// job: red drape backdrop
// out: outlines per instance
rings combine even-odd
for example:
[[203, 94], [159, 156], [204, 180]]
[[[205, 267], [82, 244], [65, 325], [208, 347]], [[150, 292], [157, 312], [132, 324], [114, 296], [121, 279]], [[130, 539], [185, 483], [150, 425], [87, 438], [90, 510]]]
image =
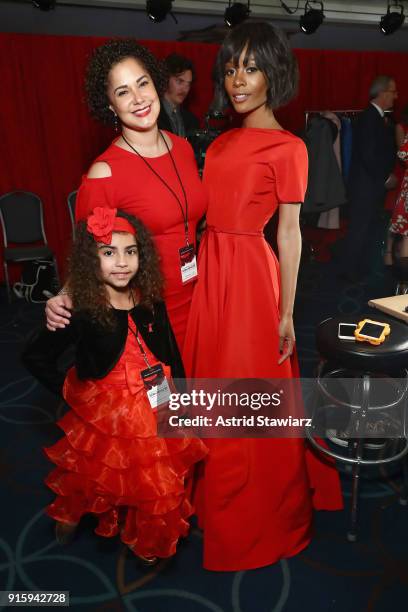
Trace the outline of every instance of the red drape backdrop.
[[[50, 243], [62, 265], [71, 230], [66, 201], [67, 194], [77, 188], [82, 174], [113, 137], [112, 131], [101, 126], [90, 118], [84, 101], [83, 78], [86, 62], [91, 50], [104, 42], [107, 38], [11, 34], [0, 34], [0, 80], [2, 93], [0, 97], [1, 147], [0, 194], [19, 189], [36, 192], [44, 202], [46, 232]], [[364, 108], [367, 103], [367, 94], [370, 82], [375, 75], [385, 73], [395, 76], [399, 92], [399, 106], [408, 104], [408, 72], [406, 68], [407, 54], [401, 53], [306, 50], [296, 50], [300, 68], [301, 80], [299, 95], [292, 103], [278, 113], [279, 119], [285, 128], [296, 132], [303, 127], [305, 110]], [[163, 41], [143, 41], [160, 58], [174, 50], [192, 58], [197, 70], [197, 77], [189, 104], [192, 111], [201, 117], [205, 114], [212, 97], [211, 72], [218, 46], [201, 43], [182, 43]]]

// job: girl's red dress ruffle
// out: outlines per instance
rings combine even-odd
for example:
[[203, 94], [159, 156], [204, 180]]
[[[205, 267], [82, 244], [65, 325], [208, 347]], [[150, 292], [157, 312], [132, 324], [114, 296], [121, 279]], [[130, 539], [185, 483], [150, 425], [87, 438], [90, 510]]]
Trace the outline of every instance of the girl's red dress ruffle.
[[174, 555], [179, 538], [187, 534], [189, 526], [187, 520], [193, 510], [186, 493], [185, 480], [191, 467], [205, 456], [207, 449], [200, 440], [192, 438], [163, 439], [157, 436], [156, 417], [149, 404], [136, 364], [124, 361], [102, 381], [79, 381], [73, 368], [69, 373], [64, 384], [64, 396], [71, 409], [58, 423], [66, 435], [50, 448], [44, 449], [47, 455], [57, 466], [46, 479], [46, 483], [58, 496], [47, 509], [48, 514], [58, 522], [77, 523], [84, 514], [93, 513], [98, 519], [97, 534], [108, 537], [120, 534], [121, 539], [139, 555], [166, 557]]

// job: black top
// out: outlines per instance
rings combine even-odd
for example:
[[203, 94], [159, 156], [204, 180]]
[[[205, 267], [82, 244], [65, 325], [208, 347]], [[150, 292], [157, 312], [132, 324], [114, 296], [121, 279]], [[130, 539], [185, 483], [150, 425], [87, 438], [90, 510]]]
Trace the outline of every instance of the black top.
[[371, 103], [358, 117], [353, 134], [353, 141], [352, 160], [349, 180], [351, 190], [356, 185], [365, 182], [365, 189], [384, 190], [384, 184], [394, 167], [396, 156], [395, 134], [393, 125], [385, 122], [386, 121]]
[[[184, 125], [186, 135], [187, 139], [191, 136], [194, 131], [199, 128], [199, 121], [195, 115], [181, 106], [180, 107], [180, 112]], [[158, 125], [160, 129], [165, 130], [170, 132], [174, 132], [170, 118], [165, 109], [162, 103], [158, 120]]]
[[170, 366], [173, 378], [184, 378], [184, 370], [175, 338], [168, 317], [165, 305], [162, 301], [154, 305], [154, 312], [142, 306], [136, 306], [130, 311], [112, 309], [118, 324], [111, 330], [103, 327], [84, 312], [74, 313], [68, 326], [52, 332], [43, 327], [35, 332], [26, 344], [22, 356], [23, 363], [30, 373], [49, 389], [58, 394], [62, 394], [62, 388], [68, 367], [60, 365], [61, 358], [70, 348], [75, 347], [75, 357], [74, 362], [79, 380], [102, 379], [112, 370], [119, 360], [124, 350], [128, 333], [128, 315], [129, 313], [147, 346], [158, 360]]

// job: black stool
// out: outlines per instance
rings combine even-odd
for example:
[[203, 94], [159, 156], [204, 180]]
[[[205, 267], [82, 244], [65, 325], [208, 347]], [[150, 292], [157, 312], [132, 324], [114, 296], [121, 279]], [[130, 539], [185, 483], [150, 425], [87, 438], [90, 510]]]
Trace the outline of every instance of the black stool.
[[[317, 345], [321, 358], [318, 368], [317, 389], [325, 401], [323, 406], [314, 407], [312, 426], [306, 429], [306, 435], [312, 445], [321, 452], [352, 467], [351, 525], [347, 535], [348, 541], [356, 541], [357, 535], [358, 496], [361, 465], [383, 465], [402, 459], [408, 452], [408, 443], [405, 427], [408, 392], [408, 328], [406, 324], [376, 312], [369, 315], [346, 315], [325, 320], [318, 326], [316, 334]], [[366, 318], [388, 323], [391, 327], [391, 332], [382, 345], [373, 346], [365, 342], [338, 339], [338, 323], [355, 323]], [[408, 501], [408, 467], [405, 459], [403, 463], [404, 482], [401, 492], [400, 503], [405, 506]], [[343, 449], [337, 452], [323, 446], [316, 437], [326, 437]]]

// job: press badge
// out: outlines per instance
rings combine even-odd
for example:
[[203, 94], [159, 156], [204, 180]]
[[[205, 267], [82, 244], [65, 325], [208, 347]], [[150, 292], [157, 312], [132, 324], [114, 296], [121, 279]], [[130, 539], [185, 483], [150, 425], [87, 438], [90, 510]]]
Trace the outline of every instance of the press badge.
[[154, 409], [168, 402], [171, 393], [167, 379], [165, 375], [161, 364], [156, 364], [146, 369], [141, 371], [141, 375], [143, 382], [151, 408]]
[[198, 275], [196, 256], [195, 250], [193, 245], [188, 245], [179, 249], [180, 265], [181, 275], [183, 284], [196, 280]]

